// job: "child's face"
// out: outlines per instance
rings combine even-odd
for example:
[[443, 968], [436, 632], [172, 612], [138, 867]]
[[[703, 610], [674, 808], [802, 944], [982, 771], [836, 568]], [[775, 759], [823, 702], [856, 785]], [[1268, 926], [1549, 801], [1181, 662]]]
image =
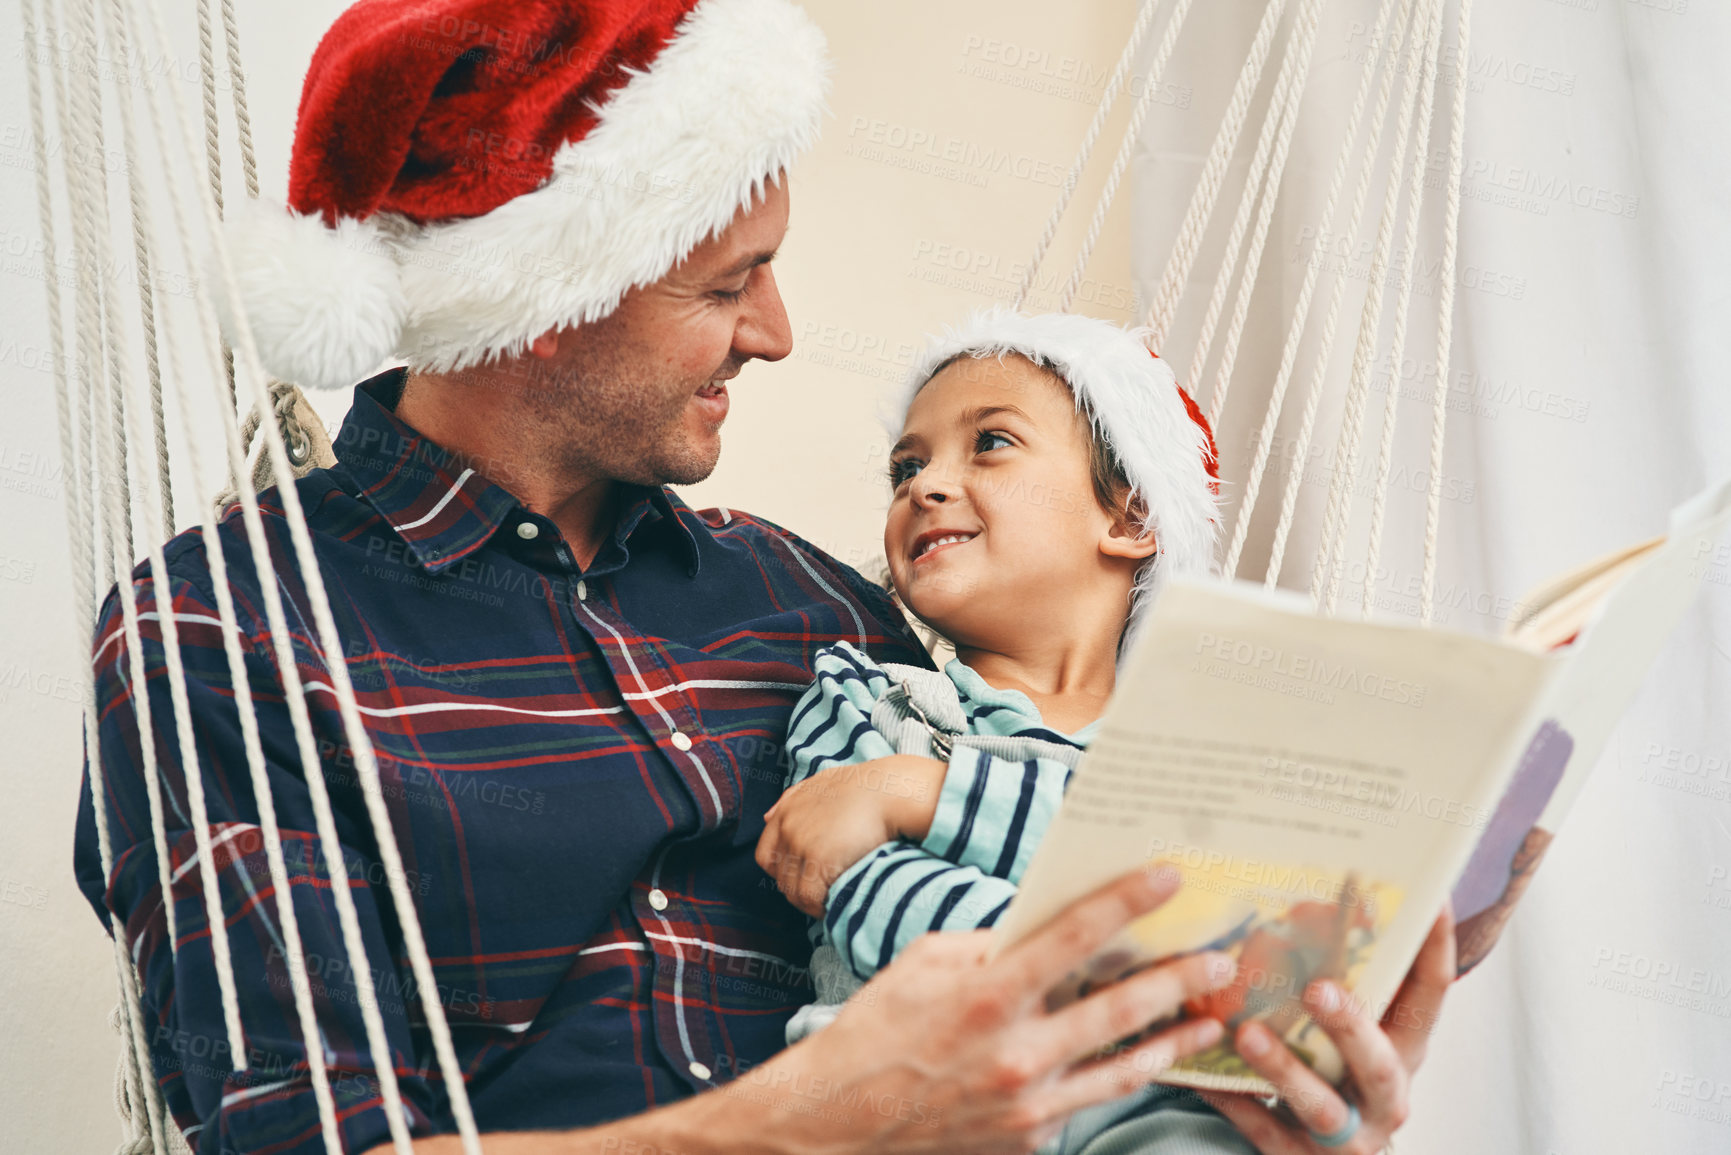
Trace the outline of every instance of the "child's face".
[[960, 647], [999, 648], [1018, 637], [1071, 632], [1116, 613], [1119, 627], [1138, 563], [1152, 552], [1152, 541], [1127, 538], [1122, 523], [1099, 506], [1092, 483], [1090, 429], [1066, 385], [1022, 357], [1007, 354], [1003, 359], [963, 357], [939, 372], [916, 396], [889, 462], [893, 497], [887, 518], [884, 545], [893, 583], [905, 606]]

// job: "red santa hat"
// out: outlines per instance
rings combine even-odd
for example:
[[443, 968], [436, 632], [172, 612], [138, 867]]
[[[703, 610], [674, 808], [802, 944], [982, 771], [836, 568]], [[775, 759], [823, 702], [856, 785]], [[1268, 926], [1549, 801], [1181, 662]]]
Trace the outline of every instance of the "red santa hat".
[[302, 386], [336, 388], [353, 384], [392, 356], [429, 372], [450, 371], [523, 350], [538, 334], [606, 317], [629, 289], [656, 281], [748, 206], [817, 138], [830, 66], [822, 33], [791, 0], [361, 0], [341, 15], [320, 43], [304, 83], [291, 166], [288, 210], [253, 202], [230, 214], [225, 230], [243, 304], [267, 372]]
[[1214, 439], [1205, 416], [1177, 382], [1173, 370], [1146, 345], [1149, 330], [1124, 328], [1103, 320], [1072, 314], [1024, 314], [1001, 307], [974, 312], [965, 322], [932, 339], [912, 368], [902, 399], [895, 437], [915, 396], [946, 363], [963, 356], [982, 358], [1018, 354], [1058, 375], [1068, 384], [1077, 408], [1109, 447], [1146, 510], [1142, 528], [1153, 533], [1159, 551], [1137, 573], [1123, 647], [1125, 651], [1169, 574], [1203, 575], [1211, 571], [1217, 536], [1219, 477]]

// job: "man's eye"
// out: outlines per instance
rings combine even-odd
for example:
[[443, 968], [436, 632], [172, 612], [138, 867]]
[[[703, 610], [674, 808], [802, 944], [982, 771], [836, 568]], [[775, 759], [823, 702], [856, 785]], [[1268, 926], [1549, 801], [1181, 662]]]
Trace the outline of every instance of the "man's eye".
[[922, 464], [913, 458], [903, 458], [891, 462], [887, 471], [888, 479], [892, 489], [898, 488], [918, 472]]
[[750, 281], [736, 290], [715, 290], [712, 295], [725, 303], [737, 303], [746, 295], [750, 287]]
[[982, 453], [999, 448], [1012, 446], [1014, 443], [1005, 435], [1000, 432], [988, 430], [982, 430], [976, 435], [975, 453]]

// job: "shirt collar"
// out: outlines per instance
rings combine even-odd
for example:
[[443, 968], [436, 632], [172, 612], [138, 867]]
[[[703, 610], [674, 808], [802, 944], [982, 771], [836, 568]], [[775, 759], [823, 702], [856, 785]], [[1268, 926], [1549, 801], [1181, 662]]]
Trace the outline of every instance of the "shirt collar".
[[[490, 465], [492, 473], [509, 477], [510, 462], [477, 463], [439, 445], [397, 418], [393, 412], [406, 382], [407, 371], [399, 367], [356, 385], [352, 406], [333, 445], [341, 467], [355, 483], [360, 495], [406, 544], [417, 563], [430, 572], [439, 572], [484, 545], [500, 527], [530, 519], [529, 511], [506, 487], [485, 475], [477, 466]], [[684, 554], [690, 576], [697, 576], [700, 553], [694, 529], [704, 523], [665, 488], [623, 484], [611, 545], [597, 554], [596, 563], [610, 562], [607, 569], [623, 565], [626, 542], [639, 531], [669, 519], [679, 530], [668, 536]]]
[[993, 733], [1014, 734], [1026, 729], [1030, 725], [1045, 729], [1079, 746], [1088, 746], [1099, 729], [1102, 719], [1097, 718], [1072, 734], [1065, 734], [1048, 725], [1034, 702], [1024, 692], [1011, 688], [998, 688], [991, 685], [976, 671], [959, 660], [952, 658], [943, 670], [960, 692], [964, 708], [971, 717], [983, 709], [994, 708], [1008, 711], [1016, 722], [992, 717]]

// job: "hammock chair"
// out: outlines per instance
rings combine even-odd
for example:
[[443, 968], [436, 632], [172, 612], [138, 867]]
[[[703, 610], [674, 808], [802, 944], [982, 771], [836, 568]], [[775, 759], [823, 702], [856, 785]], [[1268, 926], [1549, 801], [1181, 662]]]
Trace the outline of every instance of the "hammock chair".
[[[77, 653], [87, 653], [102, 590], [117, 582], [134, 685], [145, 683], [136, 594], [129, 578], [141, 538], [154, 573], [165, 572], [164, 543], [176, 529], [167, 422], [175, 414], [193, 489], [204, 495], [217, 490], [193, 415], [220, 423], [228, 491], [199, 511], [300, 1028], [306, 1040], [319, 1033], [216, 520], [222, 506], [239, 503], [349, 958], [366, 958], [333, 816], [259, 510], [258, 492], [276, 486], [312, 611], [315, 641], [326, 655], [343, 652], [294, 480], [335, 460], [321, 423], [295, 384], [268, 380], [244, 317], [233, 317], [234, 347], [223, 344], [211, 294], [196, 295], [197, 334], [171, 333], [172, 310], [157, 311], [152, 276], [165, 254], [143, 177], [145, 156], [158, 156], [174, 242], [187, 266], [212, 250], [219, 299], [236, 300], [234, 273], [222, 241], [223, 172], [212, 0], [196, 0], [206, 180], [193, 179], [198, 124], [178, 85], [153, 83], [134, 61], [172, 58], [157, 0], [22, 0], [35, 171], [47, 268], [57, 269], [56, 220], [68, 219], [75, 290], [67, 303], [54, 275], [45, 279], [76, 604]], [[1338, 384], [1344, 407], [1308, 590], [1320, 613], [1338, 608], [1374, 365], [1404, 359], [1435, 105], [1445, 85], [1439, 63], [1448, 0], [1366, 0], [1378, 10], [1317, 223], [1317, 236], [1368, 240], [1367, 201], [1379, 172], [1387, 179], [1349, 371]], [[1273, 55], [1279, 58], [1236, 207], [1222, 243], [1184, 384], [1195, 398], [1213, 366], [1205, 413], [1219, 428], [1311, 69], [1324, 0], [1268, 0], [1146, 313], [1153, 348], [1170, 358], [1169, 338]], [[1236, 576], [1304, 339], [1314, 337], [1296, 438], [1284, 476], [1265, 585], [1279, 581], [1348, 286], [1346, 269], [1331, 274], [1319, 325], [1311, 311], [1326, 262], [1307, 261], [1217, 570]], [[1057, 304], [1069, 310], [1193, 4], [1192, 0], [1140, 0], [1134, 24], [1037, 243], [1014, 303], [1024, 306], [1111, 114], [1163, 9], [1165, 22], [1142, 71], [1142, 85]], [[1461, 187], [1466, 78], [1453, 78], [1438, 280], [1436, 362], [1419, 617], [1432, 620]], [[129, 1155], [187, 1152], [151, 1069], [139, 974], [118, 934], [112, 938], [120, 1001], [111, 1019], [123, 1042], [115, 1092]], [[437, 987], [346, 664], [326, 664], [418, 990]], [[200, 773], [185, 780], [232, 1066], [244, 1072], [247, 1054]], [[116, 277], [106, 172], [73, 158], [99, 155], [112, 110], [121, 138], [136, 278]], [[1398, 406], [1391, 388], [1383, 412], [1363, 555], [1366, 617], [1383, 536]], [[220, 19], [246, 196], [259, 196], [234, 2], [220, 0]], [[422, 999], [434, 1050], [467, 1155], [482, 1150], [442, 1004]], [[160, 615], [177, 749], [193, 750], [193, 727], [174, 614]], [[162, 893], [172, 893], [152, 715], [137, 715]], [[327, 1152], [342, 1151], [322, 1047], [305, 1047]], [[350, 965], [372, 1054], [388, 1053], [370, 965]], [[387, 1062], [376, 1069], [397, 1153], [411, 1147], [395, 1073]], [[99, 730], [87, 707], [84, 729], [94, 796], [104, 797]], [[45, 145], [48, 98], [65, 147], [58, 192]], [[1467, 59], [1473, 0], [1455, 0], [1456, 60]], [[94, 806], [102, 869], [112, 875], [113, 859], [105, 805]], [[44, 90], [42, 56], [64, 42], [72, 58]], [[137, 103], [149, 119], [154, 153], [139, 132]], [[176, 940], [174, 903], [165, 903], [170, 943]], [[1385, 308], [1393, 331], [1381, 356]]]

